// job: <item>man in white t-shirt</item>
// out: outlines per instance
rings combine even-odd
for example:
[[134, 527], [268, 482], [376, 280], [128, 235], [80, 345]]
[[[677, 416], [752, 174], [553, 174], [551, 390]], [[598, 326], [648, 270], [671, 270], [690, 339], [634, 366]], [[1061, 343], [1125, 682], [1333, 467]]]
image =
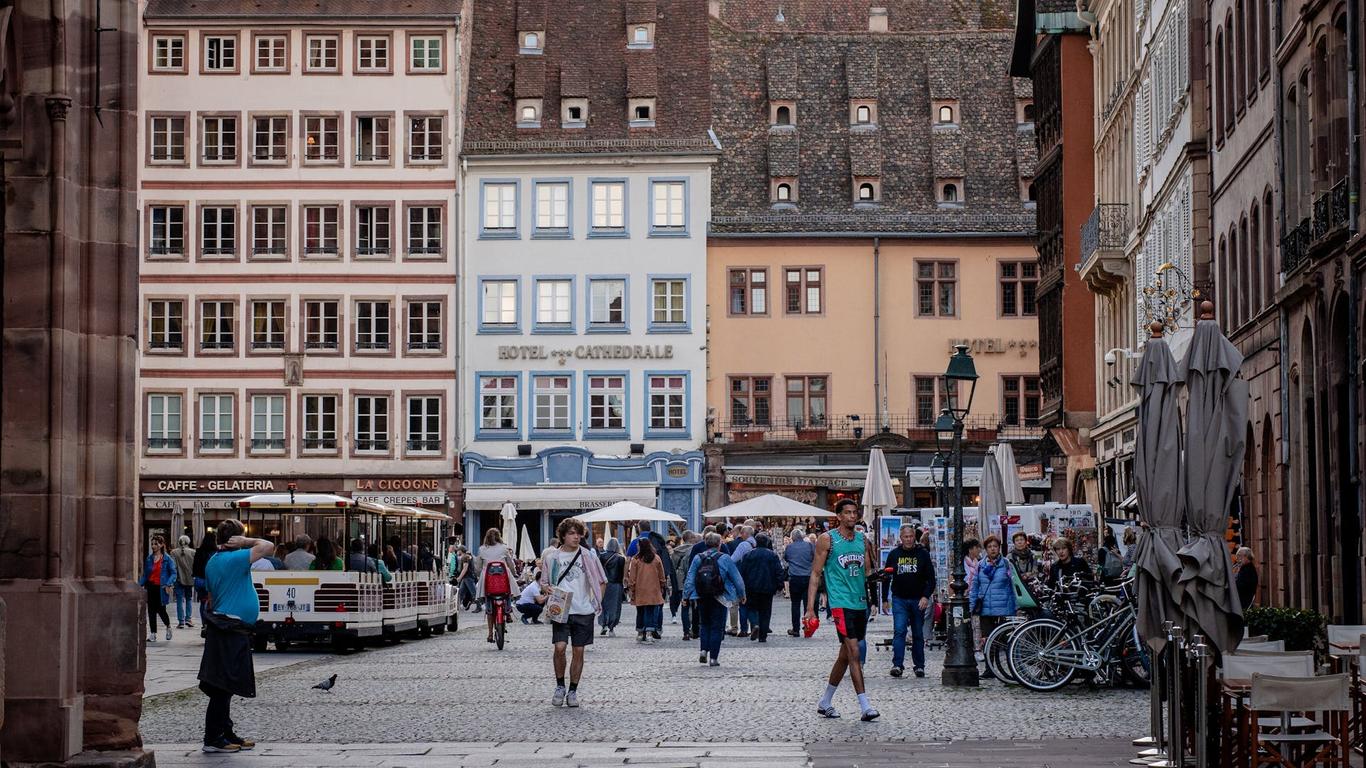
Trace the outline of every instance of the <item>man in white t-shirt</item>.
[[521, 620], [523, 624], [533, 623], [538, 624], [542, 623], [539, 618], [543, 611], [546, 598], [542, 596], [541, 588], [539, 581], [531, 581], [522, 590], [515, 606], [522, 615]]
[[[586, 532], [586, 527], [579, 521], [568, 517], [560, 523], [556, 534], [561, 545], [544, 550], [540, 590], [548, 597], [554, 587], [569, 593], [568, 615], [561, 617], [552, 616], [553, 661], [557, 687], [551, 700], [553, 706], [579, 707], [577, 688], [582, 673], [585, 647], [593, 643], [593, 627], [596, 614], [601, 610], [602, 595], [606, 580], [600, 561], [593, 551], [579, 545]], [[569, 666], [569, 681], [566, 689], [566, 647], [572, 645], [572, 662]]]

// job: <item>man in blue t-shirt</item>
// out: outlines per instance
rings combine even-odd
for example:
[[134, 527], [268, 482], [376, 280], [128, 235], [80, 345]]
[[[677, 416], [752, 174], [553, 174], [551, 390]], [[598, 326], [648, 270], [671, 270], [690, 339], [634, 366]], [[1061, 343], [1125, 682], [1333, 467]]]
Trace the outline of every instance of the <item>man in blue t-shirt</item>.
[[271, 541], [245, 537], [245, 526], [239, 521], [231, 519], [219, 524], [215, 531], [218, 550], [205, 565], [205, 579], [211, 607], [206, 617], [204, 653], [199, 673], [200, 687], [209, 698], [205, 721], [204, 752], [236, 752], [253, 747], [254, 743], [235, 734], [230, 714], [231, 699], [234, 694], [255, 696], [254, 672], [251, 662], [251, 629], [259, 617], [259, 602], [251, 576], [251, 564], [268, 556], [275, 549]]

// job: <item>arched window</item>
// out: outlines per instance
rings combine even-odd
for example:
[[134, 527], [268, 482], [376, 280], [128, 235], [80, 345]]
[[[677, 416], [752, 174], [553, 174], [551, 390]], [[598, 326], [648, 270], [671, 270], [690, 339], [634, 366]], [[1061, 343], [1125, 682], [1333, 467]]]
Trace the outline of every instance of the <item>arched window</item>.
[[540, 49], [540, 41], [538, 33], [534, 32], [526, 32], [523, 37], [523, 49]]
[[952, 106], [945, 105], [938, 108], [938, 123], [954, 123], [954, 111]]
[[856, 108], [856, 123], [863, 124], [871, 123], [871, 108], [866, 105], [861, 105]]
[[1249, 303], [1251, 308], [1249, 317], [1258, 312], [1265, 306], [1267, 297], [1263, 293], [1263, 281], [1262, 274], [1265, 267], [1261, 246], [1260, 208], [1256, 199], [1254, 199], [1248, 219], [1247, 245], [1249, 253]]
[[1037, 202], [1037, 193], [1035, 185], [1032, 181], [1028, 186], [1027, 191], [1027, 197], [1028, 201], [1033, 202]]
[[1236, 107], [1234, 82], [1236, 78], [1235, 57], [1235, 36], [1233, 26], [1232, 14], [1228, 13], [1224, 26], [1224, 34], [1226, 42], [1223, 59], [1224, 65], [1224, 76], [1223, 80], [1225, 107], [1225, 127], [1231, 134], [1234, 124]]
[[1217, 309], [1220, 317], [1224, 318], [1225, 330], [1231, 330], [1232, 324], [1229, 315], [1229, 297], [1231, 293], [1229, 286], [1231, 277], [1229, 268], [1226, 238], [1221, 236], [1218, 245], [1217, 283], [1218, 287], [1217, 299], [1218, 305]]
[[874, 190], [874, 186], [870, 183], [861, 183], [858, 189], [858, 199], [861, 201], [872, 201], [875, 199]]
[[777, 201], [784, 202], [791, 200], [791, 186], [786, 183], [777, 184], [775, 196]]
[[534, 122], [538, 119], [537, 114], [537, 109], [533, 106], [528, 105], [521, 108], [520, 119], [523, 122]]
[[1260, 70], [1264, 77], [1269, 73], [1272, 43], [1271, 38], [1269, 15], [1270, 0], [1258, 0], [1258, 21], [1259, 31], [1258, 58]]
[[1275, 221], [1272, 192], [1268, 189], [1264, 192], [1262, 210], [1264, 215], [1262, 221], [1263, 233], [1262, 237], [1263, 243], [1262, 253], [1264, 262], [1262, 272], [1264, 286], [1263, 290], [1264, 302], [1269, 303], [1274, 295], [1276, 290], [1278, 266], [1275, 261], [1275, 256], [1277, 252], [1275, 240]]
[[1224, 42], [1222, 30], [1216, 30], [1215, 38], [1214, 71], [1214, 123], [1217, 140], [1223, 140], [1226, 108], [1224, 81], [1225, 76], [1224, 63]]
[[1237, 308], [1240, 302], [1239, 294], [1243, 267], [1240, 258], [1237, 229], [1235, 225], [1230, 228], [1228, 239], [1228, 254], [1229, 270], [1228, 289], [1229, 293], [1227, 306], [1224, 315], [1229, 321], [1228, 329], [1238, 328], [1239, 321]]
[[649, 29], [645, 26], [636, 26], [633, 31], [633, 42], [637, 44], [645, 44], [650, 42]]
[[1245, 100], [1247, 91], [1245, 74], [1246, 50], [1246, 0], [1237, 0], [1235, 7], [1236, 12], [1233, 22], [1235, 26], [1235, 37], [1236, 43], [1234, 47], [1232, 66], [1230, 73], [1234, 86], [1235, 110]]
[[1023, 110], [1023, 115], [1026, 122], [1031, 123], [1035, 121], [1035, 105], [1031, 102], [1024, 105]]
[[945, 183], [942, 188], [942, 201], [951, 203], [958, 201], [958, 190], [956, 184], [950, 183]]
[[1244, 25], [1246, 29], [1246, 57], [1240, 64], [1246, 83], [1246, 96], [1249, 101], [1255, 100], [1258, 89], [1258, 65], [1259, 35], [1257, 13], [1256, 7], [1261, 0], [1245, 0], [1246, 4], [1242, 9]]
[[1255, 286], [1255, 260], [1252, 255], [1252, 250], [1250, 240], [1248, 236], [1248, 220], [1246, 216], [1240, 218], [1238, 234], [1240, 266], [1239, 277], [1238, 317], [1241, 325], [1250, 318], [1253, 307], [1252, 293]]
[[779, 125], [791, 125], [791, 109], [787, 106], [779, 106], [776, 110], [776, 117], [775, 122]]

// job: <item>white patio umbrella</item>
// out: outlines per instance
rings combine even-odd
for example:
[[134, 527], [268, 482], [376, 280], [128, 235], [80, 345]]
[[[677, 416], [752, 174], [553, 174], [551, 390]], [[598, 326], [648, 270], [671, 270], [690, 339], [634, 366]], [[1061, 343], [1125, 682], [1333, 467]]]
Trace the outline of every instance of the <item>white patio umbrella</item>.
[[662, 521], [682, 524], [687, 522], [684, 518], [676, 514], [644, 506], [632, 501], [621, 501], [606, 507], [576, 515], [575, 518], [584, 523], [627, 522], [650, 521]]
[[500, 513], [502, 521], [501, 531], [503, 542], [511, 551], [516, 546], [517, 536], [516, 518], [517, 512], [515, 506], [511, 502], [507, 502], [503, 506]]
[[1017, 466], [1012, 446], [1009, 442], [999, 443], [993, 447], [1001, 477], [1004, 496], [1003, 500], [1005, 504], [1023, 504], [1025, 500], [1023, 489], [1018, 476]]
[[891, 510], [897, 503], [885, 457], [880, 447], [873, 447], [870, 451], [867, 474], [862, 496], [862, 503], [864, 507], [864, 521], [869, 531], [873, 530], [877, 515]]
[[705, 513], [703, 517], [709, 519], [740, 518], [752, 518], [759, 519], [771, 517], [778, 518], [834, 517], [833, 513], [825, 509], [806, 504], [777, 494], [764, 494]]
[[518, 552], [517, 559], [526, 562], [533, 562], [536, 558], [536, 553], [533, 545], [532, 545], [527, 527], [524, 524], [521, 528], [521, 533], [520, 542], [518, 546]]

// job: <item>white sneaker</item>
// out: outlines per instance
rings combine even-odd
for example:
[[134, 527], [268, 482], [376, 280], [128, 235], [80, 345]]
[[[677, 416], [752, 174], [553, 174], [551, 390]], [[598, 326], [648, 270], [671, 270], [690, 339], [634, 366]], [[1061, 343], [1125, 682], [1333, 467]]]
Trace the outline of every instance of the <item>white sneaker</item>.
[[564, 705], [566, 698], [567, 691], [565, 687], [561, 686], [557, 686], [552, 697], [552, 706], [559, 707]]
[[569, 708], [576, 708], [580, 706], [576, 691], [568, 691], [565, 702], [565, 706]]
[[165, 633], [165, 639], [169, 642], [172, 638], [172, 631], [168, 626]]
[[153, 633], [149, 633], [147, 640], [148, 643], [154, 644], [157, 640], [157, 636]]
[[678, 617], [676, 616], [672, 616], [670, 620], [671, 625], [672, 624], [677, 624], [678, 622]]

